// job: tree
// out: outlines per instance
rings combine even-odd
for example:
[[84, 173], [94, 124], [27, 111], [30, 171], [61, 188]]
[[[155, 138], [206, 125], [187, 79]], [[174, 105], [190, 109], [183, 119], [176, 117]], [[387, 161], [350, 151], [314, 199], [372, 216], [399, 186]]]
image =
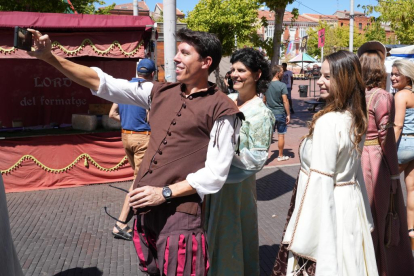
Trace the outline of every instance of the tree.
[[[325, 36], [324, 55], [327, 55], [339, 50], [347, 50], [349, 47], [349, 26], [333, 26], [323, 21], [319, 21], [319, 25], [317, 27], [309, 29], [308, 34], [308, 54], [312, 56], [321, 56], [321, 50], [318, 46], [318, 36], [317, 34], [318, 30], [325, 28]], [[354, 36], [353, 41], [355, 51], [364, 43], [367, 41], [366, 37], [358, 32], [358, 30], [355, 25], [353, 35]]]
[[[50, 1], [48, 0], [39, 0], [35, 1], [31, 0], [16, 0], [12, 1], [6, 0], [0, 0], [0, 11], [22, 11], [33, 12], [56, 13], [64, 13], [72, 10], [70, 6], [67, 1], [59, 0]], [[77, 12], [83, 14], [109, 14], [109, 12], [115, 5], [115, 3], [110, 6], [96, 10], [94, 4], [104, 5], [106, 1], [96, 0], [71, 0], [72, 5]]]
[[404, 44], [414, 44], [414, 17], [412, 16], [414, 12], [414, 1], [410, 0], [391, 0], [389, 1], [378, 1], [378, 5], [374, 6], [363, 6], [366, 10], [368, 14], [370, 14], [375, 11], [381, 14], [377, 19], [377, 20], [384, 23], [389, 23], [392, 29], [395, 33], [399, 41]]
[[[267, 55], [271, 60], [273, 57], [273, 38], [271, 38], [269, 37], [264, 40], [256, 33], [258, 32], [254, 32], [251, 36], [251, 44], [256, 47], [260, 47], [263, 49], [264, 49], [267, 54]], [[268, 27], [268, 23], [267, 18], [263, 17], [259, 19], [260, 21], [260, 26], [262, 26], [266, 29]]]
[[[236, 48], [237, 41], [248, 41], [250, 38], [252, 33], [257, 31], [258, 25], [258, 10], [260, 6], [260, 1], [254, 0], [200, 0], [193, 10], [188, 13], [188, 17], [185, 21], [190, 29], [199, 31], [203, 31], [213, 33], [218, 37], [222, 44], [223, 56], [229, 56]], [[217, 68], [215, 72], [218, 86], [223, 89], [224, 85], [219, 75], [219, 68]]]
[[374, 41], [372, 40], [378, 41], [384, 44], [387, 44], [386, 34], [384, 29], [381, 25], [381, 22], [377, 20], [374, 18], [370, 26], [368, 26], [365, 30], [365, 34], [366, 41]]
[[223, 55], [226, 56], [230, 55], [236, 48], [236, 40], [249, 40], [251, 33], [257, 29], [257, 18], [259, 5], [259, 1], [253, 0], [202, 0], [195, 6], [194, 10], [189, 12], [186, 21], [190, 29], [208, 32], [216, 34], [222, 44], [223, 51]]
[[[271, 65], [278, 64], [279, 62], [280, 54], [281, 38], [283, 31], [283, 19], [286, 7], [288, 4], [292, 4], [295, 0], [267, 0], [263, 1], [270, 10], [275, 12], [274, 34], [272, 42], [273, 42], [272, 56]], [[297, 9], [293, 9], [292, 12], [294, 15], [294, 20], [299, 15]]]

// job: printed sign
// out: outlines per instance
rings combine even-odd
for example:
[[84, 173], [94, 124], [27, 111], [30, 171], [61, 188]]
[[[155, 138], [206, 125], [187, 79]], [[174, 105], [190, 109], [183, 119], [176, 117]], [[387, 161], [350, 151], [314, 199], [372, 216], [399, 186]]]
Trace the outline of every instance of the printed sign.
[[325, 29], [322, 29], [318, 31], [318, 48], [324, 47], [325, 39]]
[[300, 52], [305, 52], [307, 50], [307, 46], [308, 36], [304, 36], [305, 37], [302, 37], [300, 50], [302, 51]]
[[[49, 125], [50, 123], [65, 124], [71, 124], [72, 114], [83, 114], [88, 113], [90, 104], [111, 104], [110, 102], [95, 96], [87, 89], [73, 82], [51, 66], [44, 62], [39, 60], [15, 59], [0, 59], [0, 74], [2, 81], [2, 89], [0, 93], [1, 98], [0, 103], [0, 117], [1, 125], [5, 127], [12, 127], [14, 121], [21, 121], [24, 127], [29, 127], [43, 125]], [[76, 60], [82, 65], [99, 67], [104, 71], [115, 77], [129, 79], [135, 76], [136, 68], [136, 61], [132, 59], [130, 60], [117, 60], [100, 58], [100, 60]]]

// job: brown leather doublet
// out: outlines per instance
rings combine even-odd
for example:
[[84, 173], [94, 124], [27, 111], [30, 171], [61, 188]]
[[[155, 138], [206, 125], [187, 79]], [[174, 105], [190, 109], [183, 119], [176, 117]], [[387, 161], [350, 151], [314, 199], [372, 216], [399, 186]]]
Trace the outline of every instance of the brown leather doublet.
[[[208, 146], [210, 139], [210, 133], [216, 120], [225, 115], [241, 114], [236, 105], [223, 93], [217, 89], [216, 85], [212, 85], [206, 90], [186, 96], [184, 92], [184, 85], [179, 83], [154, 83], [151, 95], [151, 108], [150, 115], [151, 135], [149, 145], [134, 183], [134, 188], [146, 186], [162, 187], [185, 180], [188, 174], [193, 173], [205, 166]], [[173, 198], [170, 204], [174, 205], [176, 211], [192, 214], [196, 214], [200, 201], [198, 194], [188, 196]], [[143, 213], [154, 207], [139, 209], [138, 213]]]

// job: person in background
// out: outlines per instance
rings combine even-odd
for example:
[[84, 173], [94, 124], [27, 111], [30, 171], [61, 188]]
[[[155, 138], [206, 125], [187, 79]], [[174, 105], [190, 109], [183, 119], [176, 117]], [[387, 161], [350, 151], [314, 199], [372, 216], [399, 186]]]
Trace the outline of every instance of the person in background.
[[273, 78], [264, 96], [263, 100], [266, 104], [268, 108], [272, 111], [274, 115], [276, 120], [275, 127], [278, 133], [278, 142], [279, 154], [277, 160], [280, 161], [285, 161], [289, 159], [289, 157], [284, 155], [283, 153], [285, 141], [285, 135], [287, 131], [287, 126], [290, 122], [290, 107], [288, 99], [288, 91], [285, 83], [280, 81], [283, 74], [283, 69], [280, 65], [275, 65], [272, 69]]
[[257, 203], [256, 188], [256, 173], [262, 169], [267, 159], [275, 120], [272, 113], [258, 96], [258, 94], [265, 91], [271, 78], [269, 65], [263, 54], [251, 48], [244, 48], [233, 52], [230, 61], [232, 65], [231, 75], [235, 89], [239, 92], [228, 95], [245, 115], [245, 120], [240, 130], [240, 145], [233, 157], [232, 165], [226, 182], [222, 189], [217, 193], [207, 196], [205, 206], [205, 227], [209, 245], [210, 275], [214, 276], [219, 275], [239, 275], [260, 276]]
[[294, 114], [293, 105], [291, 97], [291, 93], [293, 85], [293, 81], [294, 81], [293, 77], [293, 73], [289, 70], [287, 70], [287, 63], [282, 63], [283, 71], [283, 73], [282, 82], [286, 84], [288, 93], [287, 97], [289, 102], [290, 109], [290, 113], [293, 114]]
[[[362, 167], [369, 200], [374, 221], [374, 229], [371, 233], [375, 251], [378, 270], [381, 276], [414, 275], [414, 262], [410, 246], [410, 241], [406, 234], [407, 225], [406, 216], [406, 210], [400, 180], [398, 168], [397, 148], [393, 129], [395, 113], [394, 101], [393, 96], [384, 89], [386, 84], [386, 75], [384, 63], [386, 52], [385, 46], [378, 41], [371, 41], [362, 45], [358, 50], [358, 55], [361, 63], [363, 80], [366, 86], [365, 96], [367, 104], [368, 127], [362, 155]], [[395, 218], [396, 214], [399, 219]]]
[[224, 80], [227, 90], [228, 93], [227, 94], [233, 93], [237, 92], [233, 89], [233, 80], [231, 78], [231, 71], [228, 71], [225, 76], [224, 79]]
[[407, 195], [407, 213], [408, 233], [411, 240], [412, 249], [414, 250], [414, 89], [413, 85], [414, 79], [414, 64], [407, 60], [401, 59], [394, 62], [392, 66], [391, 79], [392, 87], [397, 90], [394, 98], [395, 102], [395, 110], [396, 110], [394, 127], [395, 137], [398, 147], [397, 156], [398, 154], [399, 171], [404, 173]]
[[[110, 118], [121, 122], [122, 130], [122, 141], [129, 162], [134, 171], [134, 177], [136, 176], [148, 146], [150, 135], [150, 127], [147, 121], [147, 111], [143, 108], [139, 106], [113, 103], [109, 115]], [[130, 210], [128, 196], [126, 196], [120, 215], [112, 232], [113, 237], [128, 240], [132, 240], [132, 230], [128, 225], [121, 222], [121, 221], [126, 222], [128, 214]], [[154, 75], [156, 69], [153, 61], [149, 59], [143, 59], [138, 63], [137, 70], [138, 78], [131, 79], [130, 82], [141, 83], [147, 81], [153, 81]], [[129, 190], [132, 191], [132, 184]]]
[[279, 276], [284, 275], [377, 276], [378, 273], [371, 233], [373, 222], [363, 176], [360, 158], [367, 126], [365, 94], [365, 86], [361, 77], [361, 67], [358, 57], [353, 53], [341, 50], [326, 57], [321, 69], [322, 75], [318, 81], [322, 97], [326, 99], [326, 106], [314, 115], [309, 125], [309, 132], [299, 146], [301, 166], [297, 182], [294, 188], [286, 225], [272, 275]]

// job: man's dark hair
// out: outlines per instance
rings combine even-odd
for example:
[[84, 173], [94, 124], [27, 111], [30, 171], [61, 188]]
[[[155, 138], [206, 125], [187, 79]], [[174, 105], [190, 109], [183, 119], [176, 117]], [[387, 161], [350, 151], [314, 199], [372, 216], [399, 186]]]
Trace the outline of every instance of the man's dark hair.
[[230, 59], [230, 63], [233, 64], [237, 62], [241, 62], [253, 72], [258, 72], [260, 69], [262, 73], [259, 79], [256, 83], [256, 93], [263, 93], [268, 89], [268, 85], [272, 78], [270, 71], [270, 65], [264, 56], [262, 52], [251, 48], [243, 48], [235, 51], [232, 55]]
[[282, 63], [283, 68], [284, 67], [287, 67], [287, 63]]
[[189, 44], [194, 47], [198, 54], [203, 58], [210, 56], [212, 59], [212, 63], [209, 69], [209, 73], [213, 72], [218, 66], [220, 62], [222, 55], [222, 50], [221, 43], [217, 37], [213, 34], [205, 32], [194, 31], [186, 28], [180, 29], [177, 33], [177, 37], [181, 39], [181, 41]]

